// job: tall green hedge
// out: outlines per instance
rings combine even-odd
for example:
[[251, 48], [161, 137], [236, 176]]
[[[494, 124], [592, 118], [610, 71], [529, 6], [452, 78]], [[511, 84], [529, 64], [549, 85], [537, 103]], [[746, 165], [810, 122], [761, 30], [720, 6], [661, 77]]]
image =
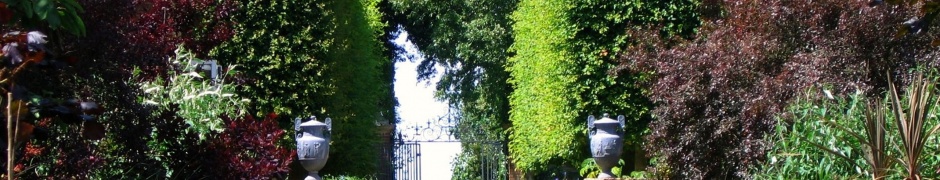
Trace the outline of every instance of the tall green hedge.
[[698, 2], [693, 0], [681, 0], [658, 2], [631, 0], [606, 1], [602, 0], [578, 0], [544, 1], [522, 0], [513, 14], [514, 43], [510, 49], [517, 54], [509, 59], [508, 69], [511, 74], [510, 82], [515, 90], [510, 96], [510, 118], [512, 125], [509, 148], [513, 160], [520, 169], [532, 173], [544, 172], [556, 166], [577, 166], [582, 159], [589, 157], [585, 125], [587, 116], [606, 113], [627, 115], [628, 147], [637, 148], [651, 118], [649, 114], [652, 104], [644, 95], [646, 90], [637, 84], [647, 79], [644, 72], [611, 74], [616, 67], [616, 53], [631, 42], [626, 29], [643, 25], [656, 25], [661, 27], [661, 33], [667, 36], [675, 35], [689, 37], [698, 25], [696, 9]]
[[575, 30], [568, 28], [572, 25], [565, 20], [570, 6], [568, 1], [539, 1], [525, 0], [520, 2], [517, 10], [511, 17], [517, 22], [514, 26], [515, 41], [511, 49], [518, 54], [509, 59], [510, 83], [516, 88], [510, 97], [510, 119], [513, 123], [509, 146], [512, 158], [520, 169], [527, 171], [543, 169], [552, 163], [573, 162], [585, 152], [583, 142], [578, 140], [585, 136], [580, 132], [582, 127], [577, 123], [578, 115], [578, 104], [582, 99], [574, 86], [578, 80], [577, 62], [572, 51], [573, 47], [567, 42], [574, 37]]
[[392, 112], [387, 106], [379, 106], [389, 100], [388, 93], [390, 85], [384, 66], [389, 64], [389, 58], [382, 56], [382, 44], [378, 41], [384, 24], [378, 20], [380, 16], [376, 7], [377, 0], [345, 1], [327, 1], [323, 0], [305, 1], [248, 0], [241, 3], [235, 16], [237, 33], [232, 41], [226, 43], [212, 52], [222, 61], [240, 65], [244, 82], [240, 94], [253, 100], [255, 113], [277, 112], [280, 116], [282, 127], [290, 127], [293, 118], [314, 115], [322, 118], [327, 116], [333, 119], [333, 141], [331, 145], [331, 160], [322, 172], [329, 174], [369, 175], [375, 172], [378, 158], [375, 145], [377, 140], [375, 122], [382, 114]]

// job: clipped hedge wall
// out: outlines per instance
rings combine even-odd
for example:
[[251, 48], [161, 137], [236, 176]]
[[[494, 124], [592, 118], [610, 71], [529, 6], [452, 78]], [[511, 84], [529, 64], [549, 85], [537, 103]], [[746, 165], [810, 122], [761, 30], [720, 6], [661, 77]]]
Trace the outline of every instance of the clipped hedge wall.
[[241, 68], [243, 88], [239, 90], [240, 96], [252, 97], [254, 112], [277, 112], [280, 116], [281, 127], [292, 127], [292, 118], [317, 115], [321, 120], [327, 116], [332, 117], [334, 125], [331, 159], [342, 159], [342, 161], [330, 161], [323, 173], [330, 174], [371, 175], [375, 170], [378, 158], [374, 145], [377, 139], [375, 122], [379, 116], [393, 111], [386, 106], [379, 106], [389, 99], [390, 84], [387, 72], [382, 68], [389, 63], [389, 58], [382, 56], [382, 44], [378, 41], [384, 24], [380, 22], [375, 0], [349, 1], [289, 1], [249, 0], [241, 3], [235, 17], [238, 23], [235, 27], [237, 33], [233, 39], [212, 52], [223, 62], [238, 64]]
[[696, 9], [699, 2], [687, 0], [660, 2], [652, 2], [625, 0], [615, 1], [585, 0], [550, 1], [527, 1], [523, 0], [511, 17], [517, 23], [513, 26], [515, 38], [511, 50], [517, 54], [509, 60], [508, 69], [511, 74], [510, 82], [515, 89], [510, 96], [510, 119], [513, 124], [510, 137], [510, 153], [519, 169], [530, 172], [544, 172], [557, 166], [575, 166], [588, 156], [585, 120], [588, 115], [599, 115], [603, 113], [623, 114], [628, 117], [628, 144], [637, 144], [651, 118], [648, 113], [653, 105], [644, 97], [645, 90], [636, 83], [646, 78], [645, 72], [610, 74], [616, 67], [616, 52], [630, 43], [630, 38], [625, 29], [644, 24], [657, 24], [663, 27], [660, 33], [669, 36], [676, 35], [686, 37], [691, 36], [698, 24]]

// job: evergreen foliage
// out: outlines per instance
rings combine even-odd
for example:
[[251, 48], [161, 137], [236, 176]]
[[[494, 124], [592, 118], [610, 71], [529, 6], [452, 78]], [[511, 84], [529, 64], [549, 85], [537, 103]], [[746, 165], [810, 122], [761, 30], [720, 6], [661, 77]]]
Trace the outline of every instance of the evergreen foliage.
[[612, 113], [626, 115], [628, 120], [628, 144], [639, 144], [639, 140], [650, 120], [648, 112], [652, 105], [643, 94], [647, 92], [636, 84], [646, 78], [645, 72], [616, 74], [611, 72], [616, 68], [616, 53], [632, 41], [626, 29], [643, 24], [655, 24], [664, 27], [659, 33], [668, 36], [690, 37], [698, 25], [696, 9], [698, 1], [666, 1], [662, 2], [572, 0], [568, 1], [521, 1], [512, 18], [516, 23], [513, 27], [515, 38], [511, 50], [517, 54], [509, 59], [508, 69], [511, 73], [510, 82], [515, 90], [510, 96], [510, 118], [512, 125], [509, 148], [514, 161], [520, 169], [531, 172], [544, 172], [551, 166], [574, 166], [587, 156], [586, 139], [584, 121], [589, 114]]
[[288, 127], [290, 118], [314, 115], [331, 117], [334, 121], [333, 141], [331, 148], [331, 159], [341, 159], [341, 161], [330, 161], [323, 173], [337, 173], [355, 175], [367, 175], [373, 173], [377, 163], [375, 123], [383, 115], [391, 113], [391, 109], [378, 108], [383, 102], [388, 100], [389, 83], [383, 69], [390, 61], [382, 55], [381, 43], [377, 41], [381, 35], [382, 23], [376, 21], [380, 19], [376, 1], [286, 1], [252, 0], [241, 3], [233, 18], [240, 22], [235, 27], [237, 33], [231, 41], [225, 43], [214, 51], [220, 60], [238, 64], [244, 67], [242, 74], [244, 87], [239, 93], [245, 97], [253, 97], [255, 112], [276, 112], [281, 114], [281, 127]]
[[511, 73], [510, 82], [516, 90], [510, 95], [510, 120], [514, 123], [511, 131], [509, 148], [514, 161], [519, 168], [528, 171], [536, 171], [540, 169], [546, 169], [549, 164], [569, 163], [586, 153], [583, 138], [585, 138], [580, 126], [577, 105], [582, 100], [573, 86], [577, 81], [576, 64], [568, 40], [574, 36], [575, 30], [566, 28], [571, 24], [565, 20], [570, 2], [564, 1], [530, 1], [522, 0], [513, 16], [515, 41], [511, 49], [516, 52], [516, 56], [510, 58], [508, 69]]

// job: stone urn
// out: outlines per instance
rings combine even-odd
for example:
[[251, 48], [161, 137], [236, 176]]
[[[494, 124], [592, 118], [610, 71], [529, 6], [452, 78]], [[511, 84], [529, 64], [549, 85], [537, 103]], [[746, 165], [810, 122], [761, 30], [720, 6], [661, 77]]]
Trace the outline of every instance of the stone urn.
[[616, 178], [611, 170], [619, 161], [622, 153], [624, 126], [624, 116], [622, 115], [618, 116], [618, 120], [609, 119], [608, 114], [605, 113], [600, 120], [596, 120], [593, 115], [588, 117], [588, 126], [590, 142], [590, 147], [593, 159], [601, 171], [597, 178], [602, 179]]
[[329, 150], [331, 123], [331, 118], [325, 118], [325, 123], [317, 121], [315, 117], [310, 117], [309, 121], [301, 123], [301, 118], [295, 118], [295, 124], [297, 147], [297, 155], [298, 159], [304, 168], [309, 172], [305, 180], [321, 180], [322, 178], [318, 175], [318, 171], [322, 169], [326, 163], [329, 157]]

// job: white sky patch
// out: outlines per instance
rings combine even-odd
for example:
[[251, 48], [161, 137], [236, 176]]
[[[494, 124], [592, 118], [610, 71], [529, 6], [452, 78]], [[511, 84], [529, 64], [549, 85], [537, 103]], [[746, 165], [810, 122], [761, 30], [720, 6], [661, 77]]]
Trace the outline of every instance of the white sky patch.
[[[397, 45], [403, 47], [406, 51], [403, 56], [407, 59], [405, 62], [399, 62], [395, 63], [395, 79], [394, 90], [396, 98], [398, 99], [399, 105], [396, 109], [400, 119], [397, 127], [401, 129], [408, 126], [419, 125], [426, 125], [429, 120], [435, 120], [445, 115], [448, 111], [448, 105], [444, 102], [437, 101], [434, 97], [434, 91], [436, 84], [439, 80], [440, 76], [436, 75], [431, 78], [429, 82], [417, 82], [417, 66], [423, 60], [414, 44], [407, 40], [408, 33], [401, 30], [399, 35], [393, 42]], [[461, 150], [460, 143], [453, 142], [449, 143], [421, 143], [421, 179], [451, 179], [452, 175], [452, 162]]]

